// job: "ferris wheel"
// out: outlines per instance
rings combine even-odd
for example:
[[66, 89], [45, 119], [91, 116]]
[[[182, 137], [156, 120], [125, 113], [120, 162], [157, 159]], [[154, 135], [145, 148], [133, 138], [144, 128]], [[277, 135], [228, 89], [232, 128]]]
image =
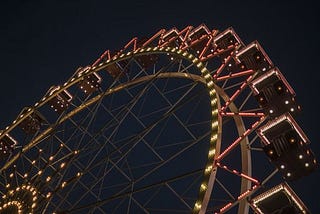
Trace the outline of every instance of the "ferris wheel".
[[294, 119], [300, 108], [295, 99], [295, 92], [280, 71], [272, 62], [257, 41], [245, 45], [231, 27], [223, 31], [211, 30], [203, 24], [197, 27], [189, 26], [181, 30], [174, 28], [167, 30], [162, 29], [152, 36], [141, 39], [133, 38], [121, 50], [115, 51], [106, 50], [92, 65], [78, 68], [65, 83], [51, 87], [39, 101], [32, 106], [23, 108], [15, 120], [0, 133], [0, 192], [1, 196], [0, 213], [239, 213], [271, 213], [283, 211], [289, 213], [309, 213], [308, 209], [287, 183], [312, 173], [318, 165], [310, 147], [308, 138]]

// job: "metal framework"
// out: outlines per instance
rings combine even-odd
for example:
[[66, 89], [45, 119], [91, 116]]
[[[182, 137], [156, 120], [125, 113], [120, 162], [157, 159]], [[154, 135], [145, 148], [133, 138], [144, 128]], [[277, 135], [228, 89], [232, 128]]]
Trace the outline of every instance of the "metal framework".
[[[256, 201], [251, 199], [257, 192], [261, 191], [268, 182], [278, 176], [277, 172], [283, 164], [275, 167], [265, 156], [266, 146], [260, 141], [267, 141], [260, 128], [268, 131], [267, 125], [278, 119], [278, 114], [296, 109], [293, 90], [257, 42], [245, 46], [231, 27], [223, 32], [201, 25], [196, 28], [189, 26], [181, 30], [175, 28], [168, 30], [162, 29], [148, 39], [133, 38], [120, 51], [114, 52], [107, 50], [90, 66], [80, 68], [62, 85], [52, 87], [34, 106], [24, 108], [15, 120], [0, 133], [0, 144], [2, 163], [0, 167], [0, 193], [2, 197], [0, 211], [19, 213], [75, 212], [94, 213], [173, 213], [177, 212], [194, 213], [223, 213], [227, 212], [248, 213], [251, 205], [257, 211]], [[303, 163], [310, 173], [316, 167], [316, 161], [304, 138], [298, 147], [300, 157], [308, 156], [308, 162]], [[277, 158], [285, 162], [287, 149], [283, 149]], [[278, 142], [269, 136], [268, 143]], [[267, 167], [263, 170], [258, 168], [259, 163]], [[278, 79], [272, 74], [278, 74]]]

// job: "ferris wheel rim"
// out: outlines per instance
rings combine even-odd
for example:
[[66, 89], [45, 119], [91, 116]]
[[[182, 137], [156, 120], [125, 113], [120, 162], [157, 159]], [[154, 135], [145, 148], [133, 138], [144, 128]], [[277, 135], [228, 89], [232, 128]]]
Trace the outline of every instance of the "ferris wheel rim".
[[[198, 198], [194, 204], [193, 213], [201, 212], [199, 211], [207, 208], [203, 206], [204, 196], [212, 193], [207, 190], [213, 188], [208, 186], [209, 180], [214, 179], [215, 178], [210, 176], [215, 171], [212, 167], [215, 155], [218, 129], [221, 126], [218, 121], [218, 105], [217, 98], [218, 96], [215, 91], [213, 80], [205, 66], [199, 59], [192, 54], [175, 48], [168, 47], [164, 49], [160, 50], [157, 48], [147, 48], [147, 49], [134, 52], [129, 52], [113, 58], [105, 63], [101, 63], [97, 66], [92, 67], [88, 69], [83, 73], [84, 75], [72, 78], [56, 91], [48, 95], [50, 96], [45, 96], [38, 102], [34, 106], [34, 108], [29, 108], [26, 114], [20, 114], [13, 124], [7, 127], [4, 132], [0, 133], [0, 137], [8, 133], [17, 126], [18, 126], [21, 121], [51, 100], [58, 94], [79, 82], [86, 76], [102, 70], [109, 65], [119, 61], [128, 59], [134, 56], [137, 56], [151, 54], [174, 54], [182, 59], [187, 60], [196, 67], [201, 75], [201, 78], [195, 77], [200, 75], [192, 75], [184, 73], [180, 73], [175, 77], [188, 79], [197, 78], [195, 79], [205, 84], [208, 91], [209, 99], [215, 100], [211, 103], [213, 115], [211, 115], [212, 126], [211, 128], [210, 147], [208, 153], [207, 163], [204, 170], [204, 175], [208, 174], [209, 176], [205, 176], [199, 191]], [[74, 114], [68, 114], [63, 117], [55, 124], [37, 135], [36, 138], [23, 147], [21, 151], [10, 159], [0, 170], [2, 172], [8, 168], [19, 158], [21, 154], [26, 152], [33, 147], [53, 131], [56, 125], [61, 124], [70, 117], [83, 109], [86, 105], [81, 107], [79, 106], [72, 110], [70, 113], [74, 112]], [[99, 100], [98, 99], [104, 92], [91, 99]], [[126, 87], [121, 85], [117, 88], [120, 90]], [[111, 93], [114, 93], [111, 88]], [[164, 74], [163, 78], [165, 78]], [[170, 75], [168, 75], [169, 79]]]
[[[75, 109], [60, 119], [58, 125], [63, 123], [69, 118], [73, 116], [86, 107], [92, 104], [102, 96], [107, 96], [118, 91], [130, 86], [152, 79], [154, 75], [148, 75], [123, 84], [121, 84], [92, 98], [85, 103], [81, 106], [79, 106]], [[163, 72], [156, 78], [183, 78], [188, 79], [199, 82], [205, 85], [205, 79], [201, 76], [194, 74], [189, 74], [177, 72]], [[245, 172], [250, 172], [248, 175], [250, 176], [251, 172], [250, 171], [251, 165], [250, 153], [244, 153], [248, 150], [244, 147], [247, 145], [248, 141], [246, 138], [245, 141], [240, 145], [245, 148], [241, 148], [242, 153], [242, 157], [249, 158], [250, 162], [244, 162], [250, 165], [242, 164]], [[241, 116], [235, 116], [234, 119], [236, 122], [238, 131], [240, 135], [246, 130], [242, 120]], [[215, 88], [217, 92], [225, 101], [229, 99], [228, 95], [219, 86], [215, 85]], [[44, 135], [38, 136], [43, 138], [51, 132], [51, 127], [43, 131]], [[34, 146], [38, 143], [40, 143], [41, 139], [35, 139], [34, 142], [29, 142], [33, 145], [28, 147], [28, 149], [32, 148]], [[238, 110], [235, 104], [231, 103], [230, 106], [231, 111], [237, 112]], [[247, 189], [249, 184], [248, 182], [247, 185], [241, 185], [241, 188]], [[204, 212], [206, 206], [203, 206], [200, 213]], [[211, 193], [212, 192], [208, 191], [209, 195], [205, 197], [209, 198]], [[217, 166], [211, 171], [216, 172]], [[243, 210], [239, 208], [239, 212], [243, 212]], [[217, 149], [217, 154], [219, 154], [219, 149]], [[214, 183], [212, 183], [212, 186], [207, 188], [212, 188]], [[215, 177], [212, 177], [213, 181], [214, 182]], [[220, 133], [222, 130], [220, 127]], [[222, 140], [219, 137], [218, 140]]]

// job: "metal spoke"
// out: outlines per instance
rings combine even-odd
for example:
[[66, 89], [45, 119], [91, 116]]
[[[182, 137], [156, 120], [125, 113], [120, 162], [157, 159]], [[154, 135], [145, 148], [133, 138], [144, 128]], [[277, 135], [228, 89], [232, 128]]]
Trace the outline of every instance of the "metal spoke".
[[232, 200], [235, 200], [235, 198], [230, 192], [219, 180], [219, 179], [216, 178], [216, 181], [228, 195]]
[[[98, 201], [94, 203], [88, 204], [84, 206], [78, 207], [71, 210], [66, 210], [67, 212], [83, 210], [91, 207], [95, 207], [97, 205], [101, 205], [106, 203], [115, 199], [126, 197], [131, 194], [134, 193], [136, 193], [147, 190], [148, 189], [156, 187], [161, 186], [168, 182], [172, 182], [179, 179], [201, 172], [204, 169], [199, 169], [188, 173], [171, 178], [164, 181], [161, 181], [144, 187], [131, 191], [129, 191], [124, 193], [120, 193], [109, 198]], [[64, 212], [66, 211], [61, 211]]]

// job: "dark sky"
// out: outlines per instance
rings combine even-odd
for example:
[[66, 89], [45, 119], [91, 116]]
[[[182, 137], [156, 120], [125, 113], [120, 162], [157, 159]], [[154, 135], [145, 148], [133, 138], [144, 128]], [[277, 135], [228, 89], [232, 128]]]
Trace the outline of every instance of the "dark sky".
[[[149, 36], [162, 28], [168, 29], [175, 26], [181, 29], [188, 25], [196, 26], [204, 22], [208, 27], [222, 30], [230, 26], [234, 28], [243, 41], [247, 44], [254, 40], [258, 40], [274, 63], [282, 72], [295, 90], [297, 95], [297, 100], [301, 103], [303, 110], [298, 119], [300, 125], [308, 136], [312, 144], [312, 149], [320, 160], [319, 131], [318, 97], [320, 76], [319, 63], [320, 36], [319, 23], [319, 8], [314, 1], [233, 1], [229, 0], [191, 1], [97, 1], [47, 1], [6, 0], [0, 2], [0, 52], [1, 72], [0, 97], [1, 101], [0, 118], [0, 130], [10, 123], [24, 106], [32, 105], [42, 97], [51, 85], [63, 83], [75, 70], [79, 66], [90, 64], [106, 49], [116, 49], [121, 47], [134, 36]], [[320, 170], [292, 185], [313, 213], [320, 213], [320, 207], [318, 203], [320, 196], [320, 188], [317, 182], [320, 181]]]

